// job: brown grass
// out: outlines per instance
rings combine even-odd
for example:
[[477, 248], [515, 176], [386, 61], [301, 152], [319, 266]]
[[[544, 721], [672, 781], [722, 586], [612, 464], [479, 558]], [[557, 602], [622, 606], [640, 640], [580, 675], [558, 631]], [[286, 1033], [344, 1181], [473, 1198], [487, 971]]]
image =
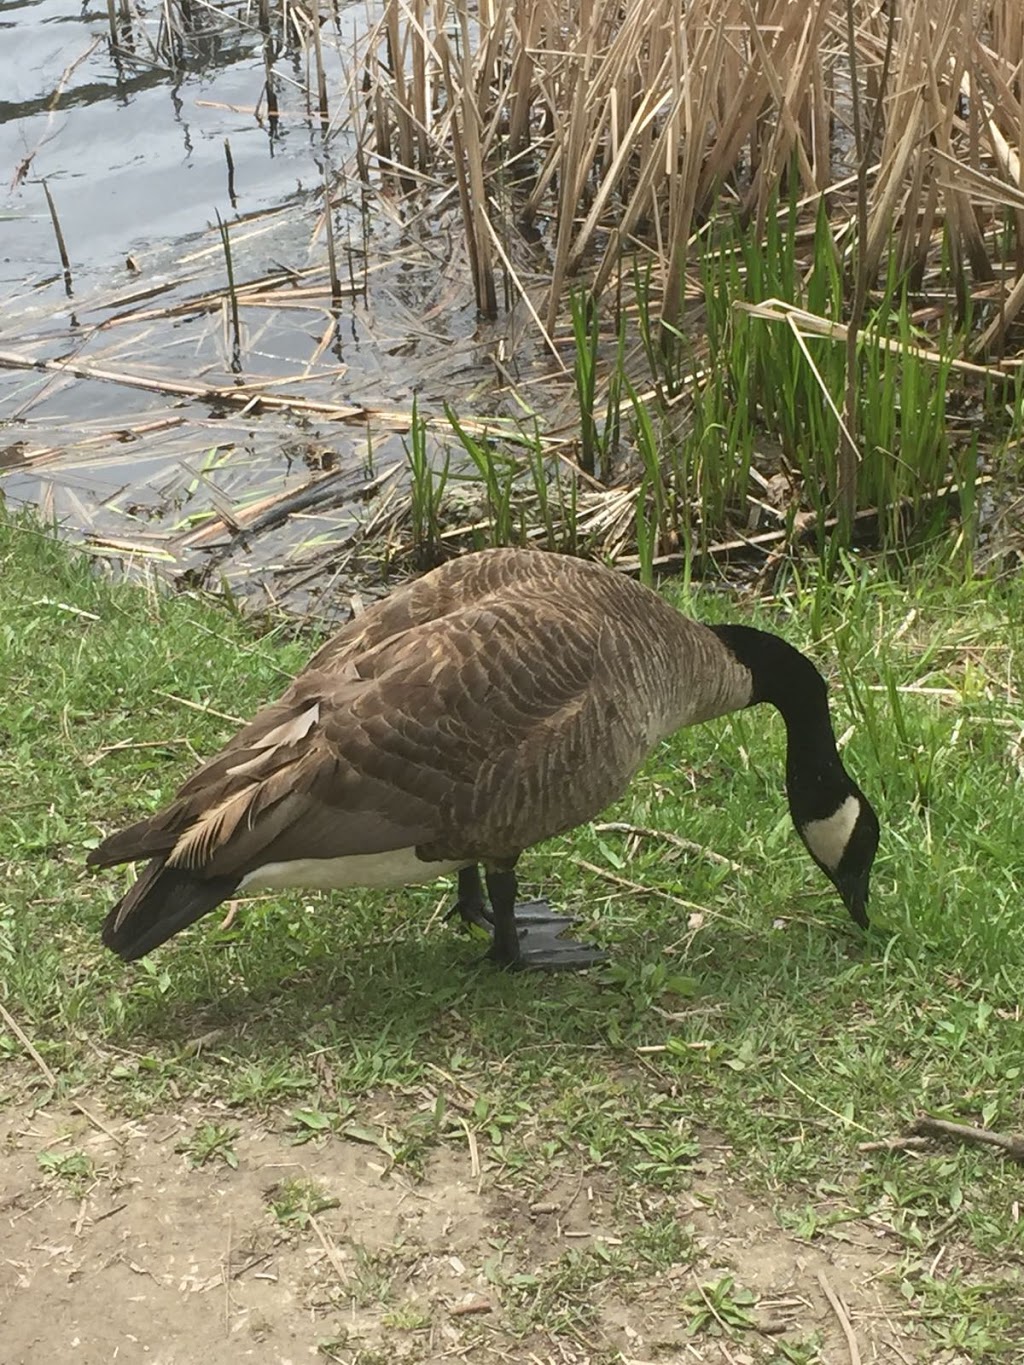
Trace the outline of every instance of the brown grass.
[[[287, 206], [236, 217], [227, 225], [237, 275], [225, 289], [224, 248], [215, 235], [180, 258], [169, 272], [82, 302], [69, 346], [62, 299], [6, 338], [0, 368], [38, 373], [17, 409], [19, 440], [0, 451], [0, 467], [38, 481], [38, 505], [90, 534], [94, 547], [161, 560], [192, 580], [243, 585], [264, 572], [272, 600], [300, 600], [307, 587], [383, 554], [402, 563], [416, 549], [402, 444], [413, 420], [410, 391], [418, 388], [436, 467], [443, 465], [452, 436], [436, 395], [452, 401], [465, 431], [492, 439], [519, 468], [511, 495], [513, 524], [528, 538], [637, 565], [637, 510], [657, 502], [628, 452], [606, 488], [578, 469], [579, 405], [572, 384], [573, 339], [562, 305], [573, 280], [626, 304], [626, 370], [648, 405], [654, 383], [670, 435], [683, 427], [715, 363], [689, 318], [693, 367], [671, 392], [644, 368], [629, 296], [634, 262], [651, 267], [653, 303], [671, 323], [707, 286], [694, 267], [694, 240], [719, 214], [737, 214], [757, 235], [779, 195], [800, 200], [797, 273], [813, 269], [814, 215], [824, 201], [848, 291], [842, 317], [819, 317], [779, 298], [735, 299], [767, 329], [793, 333], [811, 370], [825, 337], [846, 350], [849, 392], [861, 392], [862, 368], [849, 359], [884, 346], [939, 369], [948, 362], [940, 336], [929, 347], [928, 317], [949, 312], [944, 255], [963, 267], [948, 273], [975, 305], [969, 348], [952, 366], [974, 389], [1011, 379], [1022, 361], [1000, 354], [1024, 307], [1023, 16], [1017, 1], [973, 8], [961, 0], [907, 0], [894, 21], [860, 0], [708, 0], [704, 6], [590, 4], [485, 0], [479, 13], [426, 0], [391, 0], [379, 27], [355, 42], [293, 5], [285, 20], [304, 54], [306, 116], [329, 133], [350, 129], [353, 142], [330, 141], [319, 204], [297, 208], [309, 233], [307, 260], [267, 269], [269, 244], [296, 210]], [[731, 510], [753, 510], [700, 531], [700, 552], [715, 562], [772, 553], [797, 537], [753, 484]], [[871, 524], [885, 498], [855, 488], [864, 442], [850, 396], [827, 395], [841, 421], [840, 472], [822, 515]], [[337, 345], [339, 316], [352, 312], [398, 356], [411, 348], [407, 385], [383, 398]], [[918, 341], [879, 335], [865, 309], [890, 262], [922, 287], [913, 309]], [[440, 521], [439, 553], [492, 536], [486, 499], [453, 480]], [[482, 313], [507, 312], [502, 327], [432, 348], [435, 319], [464, 301], [468, 275]], [[81, 385], [109, 387], [116, 410], [77, 421], [73, 394], [54, 420], [55, 400]], [[401, 267], [437, 272], [421, 304], [396, 306], [388, 285]], [[679, 523], [652, 506], [656, 565], [680, 561]], [[537, 452], [551, 479], [546, 505], [516, 439], [520, 423], [537, 431]], [[139, 498], [130, 481], [92, 484], [93, 477], [139, 461], [157, 493]], [[343, 43], [348, 84], [326, 89], [321, 48]], [[704, 526], [695, 481], [671, 495]], [[705, 262], [735, 248], [736, 234], [699, 243]], [[272, 118], [270, 76], [252, 116]], [[257, 414], [265, 432], [254, 460], [249, 451]], [[361, 224], [349, 227], [344, 202], [362, 204]], [[793, 502], [808, 508], [800, 478], [792, 476]], [[956, 483], [953, 469], [938, 479], [940, 497]], [[341, 200], [337, 241], [331, 233], [332, 203]], [[603, 359], [613, 333], [601, 318]], [[498, 378], [478, 368], [485, 352]], [[624, 423], [633, 407], [618, 393]]]
[[[540, 312], [552, 328], [570, 280], [584, 272], [597, 293], [617, 282], [625, 260], [639, 252], [654, 268], [666, 317], [678, 316], [694, 227], [721, 206], [762, 222], [774, 195], [794, 174], [808, 210], [825, 194], [835, 219], [853, 218], [857, 176], [864, 192], [863, 270], [871, 280], [894, 249], [901, 268], [922, 276], [944, 243], [976, 281], [994, 277], [995, 193], [1020, 194], [1024, 142], [1024, 14], [1018, 1], [913, 0], [892, 10], [864, 0], [712, 0], [696, 6], [665, 0], [625, 6], [614, 0], [486, 0], [477, 11], [462, 0], [388, 0], [385, 16], [370, 38], [364, 155], [404, 177], [445, 174], [456, 177], [480, 310], [493, 313], [498, 292], [490, 238], [507, 239], [515, 221], [543, 216], [552, 222], [550, 288]], [[1008, 215], [1019, 271], [1024, 270], [1024, 214], [1019, 207]], [[1016, 312], [1024, 303], [1011, 280], [1005, 302]], [[978, 195], [979, 175], [990, 188]]]

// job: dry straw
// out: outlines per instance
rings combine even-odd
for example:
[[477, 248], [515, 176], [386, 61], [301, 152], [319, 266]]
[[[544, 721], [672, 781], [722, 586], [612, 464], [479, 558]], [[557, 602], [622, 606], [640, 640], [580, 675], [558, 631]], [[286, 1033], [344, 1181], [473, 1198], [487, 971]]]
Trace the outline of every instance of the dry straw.
[[[369, 86], [365, 149], [404, 181], [454, 171], [480, 308], [491, 313], [499, 296], [491, 240], [508, 238], [510, 220], [543, 215], [554, 224], [550, 287], [540, 312], [550, 330], [563, 305], [568, 282], [584, 271], [598, 292], [617, 281], [624, 257], [640, 249], [655, 270], [667, 319], [678, 316], [694, 229], [723, 203], [761, 225], [778, 190], [795, 176], [808, 210], [825, 195], [837, 227], [860, 218], [863, 279], [873, 280], [893, 249], [902, 268], [924, 272], [943, 244], [977, 281], [996, 273], [993, 219], [972, 191], [979, 174], [1019, 191], [1024, 150], [1024, 10], [1018, 0], [915, 0], [889, 7], [866, 0], [655, 0], [623, 6], [618, 0], [484, 0], [388, 0], [365, 65]], [[1024, 271], [1024, 213], [1010, 214], [1019, 271]]]

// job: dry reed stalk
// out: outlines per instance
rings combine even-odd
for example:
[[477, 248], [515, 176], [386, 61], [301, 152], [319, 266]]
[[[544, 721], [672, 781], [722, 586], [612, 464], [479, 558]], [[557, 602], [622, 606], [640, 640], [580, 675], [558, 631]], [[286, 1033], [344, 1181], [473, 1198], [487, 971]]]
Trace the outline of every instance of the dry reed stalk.
[[323, 200], [322, 221], [327, 249], [332, 308], [340, 308], [343, 295], [343, 290], [338, 270], [335, 233], [331, 199], [331, 165], [326, 150], [322, 160]]
[[[483, 255], [488, 237], [509, 238], [496, 219], [490, 180], [532, 149], [524, 216], [551, 219], [552, 284], [540, 316], [552, 331], [570, 278], [587, 267], [597, 293], [620, 277], [619, 264], [641, 238], [663, 290], [665, 315], [672, 320], [682, 293], [694, 224], [724, 196], [761, 225], [791, 165], [809, 204], [830, 191], [841, 219], [847, 217], [843, 187], [850, 162], [851, 69], [856, 77], [862, 139], [853, 149], [868, 196], [868, 227], [859, 249], [868, 279], [874, 280], [892, 243], [902, 267], [922, 272], [936, 259], [942, 225], [976, 277], [993, 269], [969, 185], [935, 179], [936, 156], [1019, 183], [1024, 121], [1019, 92], [1024, 23], [1017, 0], [995, 0], [981, 13], [961, 0], [913, 0], [891, 10], [867, 0], [708, 0], [699, 6], [664, 0], [626, 6], [614, 0], [487, 0], [472, 14], [467, 0], [391, 0], [371, 44], [387, 48], [386, 75], [371, 63], [375, 133], [382, 153], [398, 128], [402, 166], [454, 165], [478, 294], [489, 308]], [[1017, 222], [1018, 273], [1024, 273], [1023, 216]], [[458, 57], [447, 46], [458, 33]]]
[[806, 189], [810, 192], [818, 187], [803, 136], [802, 125], [810, 74], [817, 56], [828, 11], [824, 5], [805, 13], [797, 6], [789, 11], [795, 24], [791, 32], [780, 29], [776, 41], [791, 48], [786, 64], [776, 62], [774, 47], [768, 45], [765, 32], [749, 0], [744, 0], [743, 7], [748, 24], [750, 47], [762, 70], [770, 104], [775, 112], [774, 127], [766, 134], [758, 155], [758, 170], [753, 179], [749, 199], [757, 209], [760, 228], [769, 204], [761, 188], [767, 176], [774, 183], [792, 153], [796, 156], [800, 175]]
[[[937, 367], [945, 367], [962, 374], [995, 381], [1013, 382], [1020, 369], [1019, 361], [1009, 360], [985, 365], [950, 357], [944, 353], [922, 346], [908, 344], [897, 338], [874, 335], [866, 332], [858, 333], [857, 342], [869, 344], [877, 348], [912, 356]], [[850, 332], [846, 325], [831, 319], [818, 316], [778, 299], [770, 299], [757, 304], [736, 303], [736, 307], [756, 318], [774, 322], [781, 322], [799, 331], [799, 335], [823, 337], [844, 345]]]
[[[98, 453], [100, 463], [109, 463], [109, 447], [119, 439], [119, 432], [107, 429], [92, 436], [78, 438], [71, 444], [64, 442], [58, 445], [39, 446], [21, 453], [19, 459], [5, 467], [37, 470], [52, 463], [68, 462], [70, 451], [75, 453], [95, 449]], [[186, 424], [185, 416], [176, 416], [135, 424], [131, 429], [131, 439], [136, 441], [148, 436], [181, 428]], [[79, 457], [73, 461], [78, 467], [88, 463]], [[121, 440], [125, 429], [121, 428]]]
[[497, 299], [491, 250], [479, 122], [471, 91], [464, 82], [456, 85], [447, 34], [437, 36], [436, 49], [441, 59], [445, 89], [452, 115], [450, 125], [460, 203], [478, 310], [486, 317], [497, 315]]
[[468, 182], [475, 238], [478, 275], [477, 306], [482, 315], [492, 318], [497, 316], [497, 299], [488, 215], [489, 208], [485, 177], [483, 142], [483, 122], [473, 87], [471, 60], [471, 43], [468, 18], [464, 11], [460, 15], [461, 26], [462, 72], [460, 108], [463, 145], [467, 161]]
[[528, 0], [516, 0], [512, 20], [514, 36], [512, 47], [514, 53], [507, 96], [510, 110], [508, 133], [509, 156], [516, 159], [530, 143], [531, 98], [535, 77], [533, 49], [539, 45], [543, 7]]
[[[684, 91], [680, 150], [666, 149], [667, 157], [677, 165], [678, 173], [668, 179], [668, 232], [669, 244], [664, 275], [663, 319], [675, 323], [680, 317], [684, 303], [685, 274], [692, 223], [697, 206], [696, 194], [705, 142], [704, 134], [706, 126], [701, 99], [708, 96], [719, 80], [728, 50], [725, 31], [723, 27], [715, 34], [711, 50], [706, 54], [696, 54], [693, 60], [685, 47], [685, 34], [679, 35], [680, 48], [677, 57], [679, 87]], [[699, 64], [704, 78], [695, 90], [695, 82], [685, 79], [685, 72], [695, 61]], [[612, 263], [606, 254], [607, 269]]]
[[[547, 330], [552, 329], [558, 310], [566, 276], [570, 272], [569, 261], [574, 242], [575, 217], [585, 182], [589, 175], [594, 148], [586, 146], [589, 132], [587, 113], [591, 98], [590, 75], [592, 55], [588, 46], [584, 44], [570, 67], [566, 100], [566, 118], [555, 126], [550, 156], [559, 163], [559, 207], [551, 285], [546, 320]], [[594, 36], [591, 27], [583, 40], [588, 45]]]
[[[937, 196], [930, 194], [923, 204], [921, 198], [932, 179], [931, 147], [950, 153], [956, 102], [949, 81], [950, 72], [961, 66], [966, 57], [960, 0], [913, 0], [896, 28], [891, 85], [866, 238], [861, 245], [866, 272], [872, 279], [877, 273], [891, 237], [893, 223], [901, 217], [906, 229], [902, 237], [900, 268], [922, 271], [930, 249], [932, 227], [939, 208]], [[946, 199], [951, 216], [957, 220], [956, 192], [952, 185]]]
[[43, 178], [42, 185], [49, 212], [62, 267], [66, 294], [70, 297], [72, 293], [72, 279], [70, 261], [62, 229], [53, 198], [47, 181]]
[[321, 126], [324, 130], [328, 127], [330, 122], [326, 71], [324, 63], [318, 9], [318, 4], [311, 16], [310, 23], [313, 39], [313, 51], [315, 64], [317, 87], [317, 103]]
[[[386, 9], [385, 19], [388, 50], [389, 72], [394, 92], [393, 114], [398, 133], [398, 160], [401, 166], [410, 168], [415, 165], [414, 150], [415, 142], [413, 117], [407, 93], [406, 70], [406, 44], [402, 37], [408, 30], [401, 25], [402, 5], [391, 0]], [[413, 181], [402, 181], [406, 189], [413, 189]]]
[[417, 165], [422, 166], [427, 164], [428, 158], [427, 138], [428, 110], [433, 106], [431, 73], [427, 58], [429, 44], [425, 26], [425, 0], [413, 0], [410, 12], [414, 35], [411, 59], [412, 71], [411, 82], [414, 142], [416, 147]]

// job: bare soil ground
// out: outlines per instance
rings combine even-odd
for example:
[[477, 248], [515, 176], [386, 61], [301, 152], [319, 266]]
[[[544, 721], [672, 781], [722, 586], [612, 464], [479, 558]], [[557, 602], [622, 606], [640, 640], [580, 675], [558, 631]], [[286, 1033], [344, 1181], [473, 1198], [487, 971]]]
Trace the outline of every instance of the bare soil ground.
[[[299, 1146], [265, 1124], [232, 1114], [230, 1157], [195, 1166], [179, 1148], [202, 1114], [192, 1109], [131, 1119], [109, 1114], [95, 1097], [86, 1106], [12, 1111], [0, 1124], [0, 1357], [5, 1365], [58, 1361], [184, 1365], [215, 1360], [287, 1365], [319, 1358], [361, 1365], [389, 1362], [529, 1362], [533, 1365], [704, 1361], [729, 1365], [775, 1360], [844, 1362], [855, 1359], [847, 1332], [853, 1332], [861, 1361], [910, 1362], [934, 1358], [902, 1325], [901, 1300], [887, 1276], [897, 1259], [877, 1227], [850, 1222], [810, 1243], [783, 1230], [777, 1210], [726, 1175], [724, 1149], [709, 1137], [684, 1194], [645, 1194], [643, 1203], [608, 1180], [553, 1170], [548, 1188], [517, 1189], [506, 1170], [482, 1168], [474, 1145], [431, 1148], [419, 1180], [394, 1167], [374, 1145], [333, 1135]], [[665, 1218], [667, 1204], [692, 1232], [692, 1254], [684, 1264], [622, 1256], [649, 1218]], [[749, 1295], [749, 1325], [738, 1325], [708, 1290], [728, 1276]]]

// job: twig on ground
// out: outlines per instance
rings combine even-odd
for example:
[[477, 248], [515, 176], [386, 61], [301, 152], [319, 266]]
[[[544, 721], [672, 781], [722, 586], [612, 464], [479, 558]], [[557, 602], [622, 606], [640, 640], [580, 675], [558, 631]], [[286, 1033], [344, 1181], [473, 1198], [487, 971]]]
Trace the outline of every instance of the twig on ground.
[[274, 1252], [268, 1251], [252, 1256], [240, 1265], [231, 1269], [231, 1280], [237, 1280], [250, 1271], [272, 1259]]
[[646, 885], [618, 875], [578, 857], [572, 857], [570, 862], [586, 871], [614, 885], [649, 896], [656, 896], [690, 911], [695, 911], [705, 914], [715, 914], [709, 908], [684, 899], [657, 887]]
[[135, 741], [123, 740], [113, 744], [103, 746], [94, 753], [84, 759], [85, 766], [89, 769], [111, 754], [132, 750], [138, 750], [152, 748], [168, 748], [174, 746], [190, 747], [190, 741], [186, 738], [168, 738], [150, 741]]
[[317, 1236], [327, 1257], [335, 1271], [340, 1282], [344, 1284], [348, 1282], [349, 1276], [336, 1245], [333, 1240], [325, 1231], [314, 1214], [309, 1213], [309, 1222]]
[[71, 1106], [80, 1113], [99, 1131], [103, 1133], [119, 1146], [123, 1146], [125, 1140], [106, 1124], [92, 1113], [87, 1107], [77, 1100], [71, 1100]]
[[[726, 1336], [730, 1334], [730, 1327], [722, 1318], [708, 1294], [704, 1286], [694, 1273], [694, 1281], [706, 1307]], [[728, 1359], [732, 1359], [723, 1344], [719, 1343]]]
[[482, 1296], [478, 1296], [469, 1300], [451, 1307], [450, 1312], [452, 1316], [462, 1316], [482, 1314], [488, 1314], [494, 1311], [493, 1304]]
[[927, 1138], [951, 1138], [962, 1143], [996, 1147], [1016, 1162], [1024, 1162], [1024, 1138], [1018, 1136], [1001, 1134], [992, 1130], [935, 1118], [929, 1115], [923, 1114], [917, 1117], [911, 1126], [911, 1134]]
[[234, 716], [211, 707], [160, 689], [153, 689], [154, 694], [201, 713], [208, 714], [237, 725], [244, 725], [246, 722], [244, 718]]
[[805, 1098], [816, 1105], [830, 1115], [841, 1124], [848, 1127], [854, 1127], [865, 1133], [872, 1131], [852, 1118], [848, 1118], [826, 1104], [791, 1078], [785, 1073], [780, 1071], [780, 1075], [784, 1082], [790, 1086]]
[[91, 1219], [92, 1227], [109, 1218], [114, 1216], [128, 1207], [128, 1201], [124, 1201], [107, 1210]]
[[857, 1150], [862, 1153], [871, 1153], [881, 1151], [919, 1151], [925, 1149], [931, 1145], [931, 1140], [922, 1136], [904, 1136], [878, 1140], [866, 1141], [858, 1144]]
[[850, 1365], [861, 1365], [861, 1359], [857, 1343], [850, 1320], [842, 1303], [823, 1271], [819, 1270], [817, 1274], [818, 1281], [839, 1323], [845, 1337], [850, 1357]]
[[906, 1134], [888, 1139], [866, 1141], [858, 1144], [858, 1151], [865, 1153], [881, 1151], [920, 1151], [928, 1149], [936, 1139], [951, 1139], [962, 1143], [994, 1147], [1003, 1152], [1012, 1160], [1024, 1163], [1024, 1138], [1014, 1135], [1006, 1135], [987, 1129], [936, 1118], [922, 1113], [912, 1123]]
[[209, 1030], [186, 1041], [182, 1046], [182, 1056], [197, 1056], [221, 1038], [227, 1030], [221, 1026]]
[[465, 1131], [471, 1166], [471, 1174], [474, 1179], [479, 1180], [481, 1173], [478, 1144], [475, 1134], [464, 1117], [460, 1116], [459, 1120]]
[[0, 1015], [7, 1026], [22, 1045], [47, 1082], [52, 1088], [56, 1089], [58, 1084], [57, 1077], [39, 1053], [29, 1038], [3, 1004], [0, 1002]]
[[[0, 1001], [0, 1016], [25, 1049], [51, 1088], [56, 1091], [58, 1087], [58, 1078], [39, 1053], [30, 1039], [4, 1005]], [[83, 1115], [96, 1129], [104, 1133], [119, 1146], [123, 1145], [123, 1140], [107, 1125], [100, 1120], [80, 1101], [74, 1099], [70, 1102], [72, 1108]]]
[[240, 902], [238, 899], [227, 902], [227, 912], [224, 916], [218, 927], [218, 932], [225, 932], [230, 928], [238, 912]]
[[232, 1263], [233, 1220], [230, 1214], [228, 1218], [227, 1242], [224, 1260], [223, 1272], [224, 1292], [224, 1325], [225, 1335], [230, 1335], [231, 1299]]
[[735, 872], [746, 871], [742, 865], [701, 844], [688, 840], [668, 831], [619, 821], [595, 823], [592, 827], [597, 833], [614, 832], [659, 839], [685, 851], [700, 855]]

